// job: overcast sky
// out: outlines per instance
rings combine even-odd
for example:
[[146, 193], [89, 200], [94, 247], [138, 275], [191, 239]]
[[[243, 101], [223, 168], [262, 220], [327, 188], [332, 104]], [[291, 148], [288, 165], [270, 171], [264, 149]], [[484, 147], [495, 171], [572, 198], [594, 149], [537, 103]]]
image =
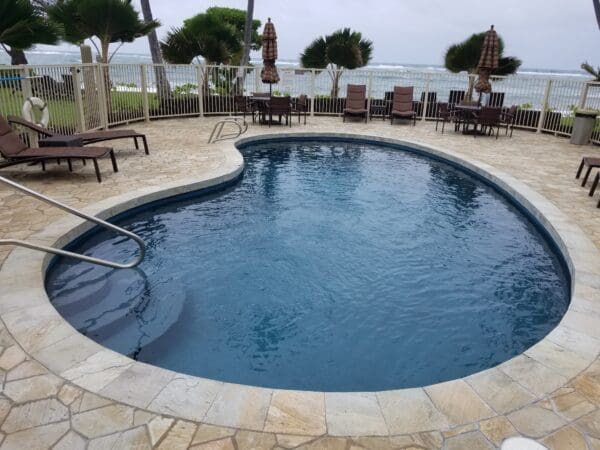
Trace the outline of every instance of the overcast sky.
[[[577, 69], [585, 59], [600, 66], [600, 33], [594, 17], [592, 0], [503, 0], [494, 2], [477, 0], [255, 0], [255, 18], [264, 22], [270, 16], [277, 28], [280, 59], [297, 59], [299, 54], [312, 39], [342, 27], [350, 27], [361, 32], [374, 43], [373, 62], [424, 64], [442, 64], [444, 51], [451, 44], [463, 39], [472, 33], [487, 30], [492, 23], [505, 41], [505, 55], [521, 57], [526, 68]], [[160, 39], [170, 27], [180, 25], [184, 19], [215, 5], [245, 9], [247, 0], [151, 0], [154, 15], [163, 25], [158, 31]], [[146, 38], [123, 47], [122, 52], [148, 53]], [[139, 0], [133, 1], [139, 7]]]

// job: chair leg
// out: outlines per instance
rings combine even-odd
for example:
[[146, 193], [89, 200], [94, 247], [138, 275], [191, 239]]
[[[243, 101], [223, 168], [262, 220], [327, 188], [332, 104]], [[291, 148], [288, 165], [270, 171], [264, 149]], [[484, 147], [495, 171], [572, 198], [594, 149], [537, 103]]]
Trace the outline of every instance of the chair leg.
[[70, 158], [67, 158], [67, 162], [69, 171], [72, 172], [73, 172], [72, 162]]
[[[444, 119], [442, 122], [442, 127], [441, 131], [443, 135], [444, 133], [445, 125], [446, 121]], [[436, 126], [437, 128], [437, 123]]]
[[576, 178], [577, 180], [580, 176], [585, 164], [585, 160], [583, 158], [582, 160], [577, 171], [576, 176]]
[[110, 155], [112, 165], [115, 173], [119, 171], [118, 168], [115, 154], [113, 150], [111, 150]]
[[437, 118], [436, 121], [436, 125], [435, 130], [438, 131], [439, 118]]
[[600, 171], [597, 173], [591, 188], [589, 194], [590, 197], [593, 197], [594, 194], [599, 182], [600, 182]]
[[45, 161], [41, 161], [41, 166], [43, 171], [46, 171], [46, 166]]
[[138, 142], [137, 137], [132, 138], [134, 139], [134, 141], [135, 149], [137, 150], [139, 149], [139, 145]]
[[304, 115], [304, 125], [306, 125], [307, 117], [307, 115], [306, 110], [303, 115]]
[[96, 176], [99, 183], [103, 182], [102, 181], [102, 180], [98, 163], [97, 158], [93, 158], [92, 160], [94, 165]]
[[587, 170], [582, 182], [581, 186], [585, 186], [587, 182], [587, 181], [592, 169], [592, 166], [590, 165]]

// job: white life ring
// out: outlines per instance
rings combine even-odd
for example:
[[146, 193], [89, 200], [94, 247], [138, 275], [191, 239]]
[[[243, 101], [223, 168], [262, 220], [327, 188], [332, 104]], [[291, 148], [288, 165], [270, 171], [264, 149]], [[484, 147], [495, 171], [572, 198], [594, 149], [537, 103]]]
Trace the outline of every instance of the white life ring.
[[[22, 109], [22, 115], [24, 119], [37, 125], [46, 127], [49, 122], [49, 112], [48, 105], [41, 99], [37, 97], [28, 97], [24, 103]], [[40, 109], [41, 113], [41, 119], [39, 123], [35, 121], [35, 117], [33, 113], [34, 108]]]

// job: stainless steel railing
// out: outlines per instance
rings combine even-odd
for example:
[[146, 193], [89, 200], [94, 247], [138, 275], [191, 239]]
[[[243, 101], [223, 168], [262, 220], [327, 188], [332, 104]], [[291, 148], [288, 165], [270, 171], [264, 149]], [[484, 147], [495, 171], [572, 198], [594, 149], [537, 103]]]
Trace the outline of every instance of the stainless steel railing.
[[[239, 118], [230, 117], [218, 121], [215, 125], [208, 140], [208, 143], [214, 143], [222, 140], [233, 139], [237, 138], [242, 134], [246, 132], [248, 128], [248, 123]], [[226, 124], [235, 124], [238, 128], [235, 132], [223, 134], [223, 129]]]
[[104, 266], [115, 269], [122, 269], [133, 268], [139, 265], [144, 259], [146, 248], [144, 241], [138, 236], [131, 232], [100, 219], [86, 214], [15, 182], [0, 176], [0, 182], [12, 188], [67, 212], [74, 215], [94, 223], [131, 239], [138, 244], [140, 251], [136, 258], [131, 262], [124, 264], [114, 262], [47, 246], [37, 244], [33, 244], [22, 240], [14, 239], [0, 239], [0, 245], [13, 245], [62, 256], [74, 258], [83, 261]]

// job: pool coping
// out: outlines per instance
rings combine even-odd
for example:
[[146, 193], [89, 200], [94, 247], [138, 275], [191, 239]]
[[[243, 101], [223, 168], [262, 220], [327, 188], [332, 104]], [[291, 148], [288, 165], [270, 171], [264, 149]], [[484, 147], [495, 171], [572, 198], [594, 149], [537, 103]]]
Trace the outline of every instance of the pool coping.
[[[332, 393], [270, 389], [222, 382], [186, 375], [138, 362], [103, 347], [80, 334], [60, 316], [48, 300], [43, 279], [52, 256], [19, 248], [12, 251], [0, 269], [0, 316], [9, 331], [24, 350], [54, 373], [86, 390], [122, 403], [157, 413], [214, 425], [277, 433], [316, 436], [326, 434], [341, 436], [386, 436], [448, 429], [523, 410], [565, 385], [594, 362], [600, 350], [600, 321], [596, 315], [600, 310], [600, 252], [584, 232], [553, 204], [519, 180], [487, 164], [460, 156], [454, 152], [410, 140], [391, 139], [368, 135], [343, 133], [272, 133], [219, 144], [226, 161], [208, 179], [186, 178], [159, 188], [146, 188], [107, 199], [85, 208], [85, 212], [104, 218], [112, 217], [128, 209], [164, 198], [221, 184], [235, 179], [243, 170], [243, 159], [236, 146], [258, 141], [326, 136], [406, 146], [467, 169], [497, 186], [528, 211], [543, 226], [562, 252], [571, 274], [571, 302], [567, 312], [557, 327], [547, 336], [525, 352], [493, 368], [462, 378], [424, 387], [375, 392]], [[94, 226], [78, 218], [63, 218], [30, 237], [31, 241], [62, 247]]]

